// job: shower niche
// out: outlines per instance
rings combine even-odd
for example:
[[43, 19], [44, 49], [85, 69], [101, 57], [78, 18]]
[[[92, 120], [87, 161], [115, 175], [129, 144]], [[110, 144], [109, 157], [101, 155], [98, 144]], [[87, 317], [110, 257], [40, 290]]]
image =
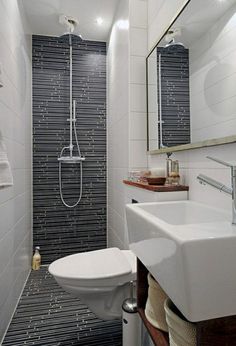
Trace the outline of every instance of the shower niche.
[[147, 75], [147, 98], [148, 150], [151, 154], [177, 151], [207, 146], [217, 145], [236, 141], [236, 65], [235, 61], [236, 47], [236, 28], [235, 24], [236, 8], [236, 0], [223, 1], [213, 0], [190, 0], [185, 5], [162, 37], [158, 41], [156, 45], [146, 59]]

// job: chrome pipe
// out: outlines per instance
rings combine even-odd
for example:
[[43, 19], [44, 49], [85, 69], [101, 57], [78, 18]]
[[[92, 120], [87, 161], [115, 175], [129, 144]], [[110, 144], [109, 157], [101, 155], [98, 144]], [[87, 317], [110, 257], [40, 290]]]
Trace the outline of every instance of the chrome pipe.
[[76, 122], [76, 101], [74, 98], [73, 103], [73, 122]]
[[73, 119], [72, 117], [73, 111], [73, 107], [72, 90], [72, 82], [73, 82], [72, 78], [73, 78], [72, 74], [73, 70], [72, 65], [72, 45], [70, 41], [70, 155], [72, 158], [73, 154], [73, 127], [72, 123]]
[[199, 174], [197, 178], [203, 185], [207, 184], [213, 187], [230, 195], [231, 195], [232, 199], [232, 224], [236, 225], [236, 165], [234, 165], [230, 163], [224, 161], [210, 156], [207, 156], [207, 158], [222, 165], [230, 168], [231, 170], [231, 188], [209, 177], [202, 174]]
[[230, 188], [223, 184], [203, 174], [199, 174], [197, 177], [198, 180], [204, 185], [209, 185], [217, 189], [218, 190], [226, 193], [232, 195], [232, 188]]
[[231, 164], [217, 158], [211, 157], [212, 156], [207, 156], [205, 157], [211, 160], [227, 167], [231, 167], [232, 169], [233, 165], [231, 165]]
[[162, 85], [161, 76], [162, 78], [161, 71], [161, 54], [159, 54], [158, 72], [159, 86], [159, 119], [158, 124], [159, 122], [160, 136], [160, 148], [162, 148], [164, 147], [163, 142], [162, 125], [163, 123], [162, 116]]
[[[74, 208], [79, 204], [82, 197], [83, 187], [82, 182], [83, 184], [83, 174], [82, 163], [85, 159], [81, 154], [78, 139], [76, 128], [76, 100], [73, 101], [73, 94], [72, 96], [73, 88], [73, 63], [72, 58], [73, 60], [73, 55], [72, 38], [70, 33], [69, 37], [70, 53], [70, 83], [69, 87], [70, 95], [69, 99], [70, 111], [70, 115], [69, 119], [70, 125], [70, 142], [69, 146], [63, 147], [58, 158], [59, 166], [59, 187], [61, 200], [64, 205], [69, 208]], [[62, 165], [63, 163], [71, 164], [75, 164], [80, 163], [80, 178], [79, 187], [80, 185], [79, 195], [77, 201], [73, 204], [68, 204], [65, 200], [63, 196], [62, 185]], [[73, 147], [74, 149], [73, 140], [73, 130], [74, 133], [78, 154], [73, 156]], [[65, 150], [69, 151], [69, 155], [64, 155]]]

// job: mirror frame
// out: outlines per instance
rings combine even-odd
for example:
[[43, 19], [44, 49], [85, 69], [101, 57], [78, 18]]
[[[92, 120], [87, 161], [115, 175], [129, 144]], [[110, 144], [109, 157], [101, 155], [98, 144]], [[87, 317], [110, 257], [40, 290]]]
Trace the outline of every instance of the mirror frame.
[[148, 58], [153, 52], [172, 26], [192, 0], [187, 0], [183, 7], [179, 10], [174, 18], [168, 26], [160, 38], [151, 50], [146, 58], [146, 101], [147, 123], [147, 153], [152, 155], [156, 154], [160, 154], [169, 153], [188, 150], [196, 149], [205, 147], [209, 147], [219, 145], [227, 144], [236, 142], [236, 135], [216, 138], [211, 139], [188, 144], [184, 144], [167, 148], [155, 149], [149, 150], [149, 119], [148, 96]]

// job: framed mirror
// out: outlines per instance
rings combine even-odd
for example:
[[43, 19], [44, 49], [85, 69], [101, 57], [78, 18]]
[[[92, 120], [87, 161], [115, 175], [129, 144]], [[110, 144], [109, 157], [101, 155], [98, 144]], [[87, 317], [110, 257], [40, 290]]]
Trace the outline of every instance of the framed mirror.
[[155, 153], [171, 152], [228, 143], [236, 141], [236, 0], [190, 0], [185, 6], [148, 56], [146, 61], [147, 75], [147, 102], [148, 124], [148, 152]]

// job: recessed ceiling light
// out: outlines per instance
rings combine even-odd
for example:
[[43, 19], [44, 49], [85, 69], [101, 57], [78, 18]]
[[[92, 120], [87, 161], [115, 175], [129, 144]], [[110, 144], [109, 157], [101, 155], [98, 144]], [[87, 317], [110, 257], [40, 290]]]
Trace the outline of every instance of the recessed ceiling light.
[[96, 22], [98, 25], [102, 25], [103, 21], [104, 20], [100, 17], [99, 16], [96, 20]]

